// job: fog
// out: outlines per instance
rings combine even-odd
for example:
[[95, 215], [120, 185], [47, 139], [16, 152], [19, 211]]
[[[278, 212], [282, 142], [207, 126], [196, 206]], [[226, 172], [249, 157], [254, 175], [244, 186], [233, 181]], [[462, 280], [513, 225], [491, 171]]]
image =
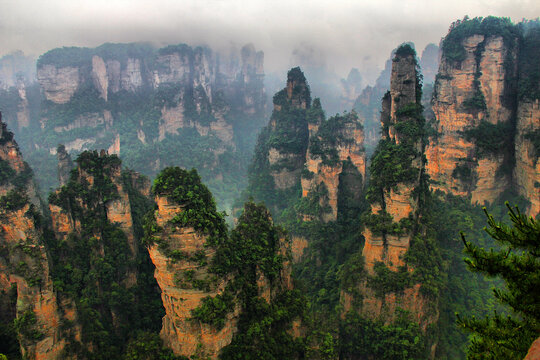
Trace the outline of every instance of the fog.
[[280, 0], [155, 0], [151, 1], [135, 0], [0, 0], [0, 57], [19, 48], [27, 54], [38, 55], [50, 49], [61, 46], [96, 46], [106, 42], [122, 42], [149, 41], [161, 45], [185, 42], [192, 45], [204, 44], [216, 48], [226, 47], [232, 43], [240, 45], [250, 42], [265, 53], [265, 67], [268, 72], [282, 72], [302, 59], [317, 67], [324, 67], [344, 78], [352, 67], [357, 67], [366, 83], [374, 81], [393, 48], [405, 41], [413, 41], [419, 52], [430, 42], [438, 44], [452, 22], [466, 15], [471, 17], [493, 15], [510, 17], [514, 22], [525, 18], [537, 18], [540, 14], [540, 2], [536, 0], [485, 0], [472, 2], [468, 0], [441, 1], [407, 0], [339, 0], [335, 1], [321, 0], [302, 1]]

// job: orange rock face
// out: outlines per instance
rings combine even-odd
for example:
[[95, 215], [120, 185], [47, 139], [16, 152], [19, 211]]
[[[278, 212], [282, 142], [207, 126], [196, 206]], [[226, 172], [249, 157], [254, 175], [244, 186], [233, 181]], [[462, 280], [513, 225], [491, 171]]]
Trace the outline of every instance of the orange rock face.
[[297, 236], [293, 236], [291, 242], [291, 251], [293, 262], [295, 263], [299, 262], [302, 258], [304, 254], [305, 249], [308, 247], [308, 242], [306, 238]]
[[[53, 289], [52, 282], [49, 272], [50, 267], [45, 248], [41, 238], [41, 230], [36, 224], [34, 218], [30, 213], [31, 203], [27, 202], [23, 206], [15, 208], [5, 207], [0, 208], [0, 248], [5, 250], [0, 258], [0, 291], [8, 292], [12, 284], [16, 284], [17, 294], [17, 305], [16, 314], [17, 318], [35, 315], [35, 323], [29, 325], [28, 331], [37, 331], [43, 336], [38, 340], [32, 337], [27, 337], [24, 332], [19, 337], [21, 351], [24, 357], [30, 359], [54, 359], [59, 358], [65, 344], [59, 337], [61, 316], [58, 310], [56, 295]], [[10, 139], [4, 124], [0, 122], [0, 136], [5, 141], [0, 147], [0, 158], [8, 163], [12, 170], [18, 174], [26, 169], [22, 157], [14, 140]], [[24, 194], [30, 199], [36, 199], [35, 187], [31, 178], [26, 184], [16, 184], [23, 187]], [[0, 187], [0, 195], [4, 195], [14, 188], [13, 184], [6, 183]], [[38, 211], [36, 206], [33, 211]]]
[[[481, 119], [493, 124], [510, 122], [513, 115], [512, 105], [505, 101], [510, 84], [517, 75], [517, 65], [504, 68], [508, 58], [516, 59], [515, 50], [511, 53], [500, 36], [485, 37], [481, 35], [473, 35], [462, 41], [467, 56], [459, 65], [447, 60], [443, 55], [435, 88], [433, 111], [435, 115], [437, 136], [430, 139], [426, 149], [427, 164], [426, 170], [431, 179], [435, 181], [432, 188], [462, 196], [470, 196], [473, 203], [493, 202], [510, 184], [510, 177], [498, 171], [504, 163], [504, 156], [483, 155], [480, 159], [475, 144], [464, 139], [464, 132], [479, 125]], [[467, 110], [467, 101], [475, 95], [476, 91], [481, 91], [485, 99], [486, 109]], [[459, 179], [454, 172], [457, 166], [467, 166], [474, 175], [467, 179]], [[479, 88], [474, 88], [475, 76], [478, 76]], [[475, 54], [481, 50], [481, 55], [478, 62]]]
[[212, 275], [207, 272], [207, 265], [202, 265], [190, 258], [198, 252], [204, 252], [208, 262], [214, 255], [213, 250], [205, 247], [206, 237], [198, 235], [192, 228], [180, 228], [170, 223], [173, 218], [182, 211], [182, 207], [169, 201], [168, 197], [156, 197], [158, 208], [155, 214], [157, 223], [163, 230], [156, 235], [167, 242], [170, 250], [183, 252], [184, 259], [176, 261], [165, 254], [156, 244], [148, 248], [150, 257], [155, 266], [155, 276], [162, 292], [162, 298], [166, 313], [163, 319], [163, 326], [160, 334], [166, 346], [170, 347], [176, 354], [187, 356], [196, 355], [216, 359], [220, 350], [231, 342], [236, 328], [236, 319], [239, 309], [229, 314], [225, 326], [220, 330], [210, 325], [191, 319], [191, 311], [201, 305], [202, 299], [208, 296], [213, 297], [223, 292], [227, 281], [214, 279], [211, 283], [209, 291], [197, 289], [186, 277], [189, 272], [193, 279], [209, 279]]

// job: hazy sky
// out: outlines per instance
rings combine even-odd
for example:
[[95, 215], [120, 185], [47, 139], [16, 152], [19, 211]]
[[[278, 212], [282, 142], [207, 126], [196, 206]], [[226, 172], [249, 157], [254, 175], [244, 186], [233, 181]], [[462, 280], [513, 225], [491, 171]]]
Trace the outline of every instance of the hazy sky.
[[248, 42], [265, 51], [265, 66], [269, 71], [281, 70], [291, 65], [293, 49], [300, 47], [312, 50], [319, 62], [326, 64], [343, 77], [352, 66], [375, 73], [382, 67], [391, 50], [402, 42], [413, 41], [420, 52], [428, 42], [439, 43], [440, 38], [445, 35], [451, 22], [466, 15], [471, 17], [492, 15], [509, 17], [515, 21], [540, 17], [540, 0], [534, 0], [369, 0], [313, 0], [307, 1], [285, 0], [20, 0], [0, 0], [0, 56], [17, 49], [38, 55], [52, 48], [62, 46], [96, 46], [106, 42], [150, 41], [165, 44], [170, 43], [207, 44], [213, 47], [224, 46], [232, 42], [241, 45]]

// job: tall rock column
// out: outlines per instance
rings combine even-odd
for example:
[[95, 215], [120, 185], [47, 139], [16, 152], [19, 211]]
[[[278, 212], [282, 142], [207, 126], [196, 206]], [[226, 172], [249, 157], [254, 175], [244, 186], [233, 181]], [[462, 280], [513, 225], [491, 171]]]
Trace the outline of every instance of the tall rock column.
[[423, 119], [421, 113], [421, 91], [419, 84], [416, 59], [414, 50], [405, 44], [397, 50], [393, 61], [390, 90], [383, 99], [382, 105], [381, 122], [383, 130], [382, 139], [378, 146], [372, 159], [371, 170], [371, 184], [367, 194], [371, 205], [371, 211], [364, 234], [365, 240], [364, 255], [368, 269], [372, 269], [375, 262], [382, 262], [394, 270], [403, 265], [402, 256], [408, 248], [411, 240], [410, 224], [415, 217], [418, 209], [418, 200], [414, 192], [420, 184], [420, 178], [423, 170], [422, 155], [423, 151], [422, 138]]
[[50, 266], [43, 238], [41, 209], [37, 198], [31, 170], [23, 160], [12, 134], [2, 122], [0, 114], [0, 275], [0, 292], [8, 293], [14, 284], [16, 288], [16, 326], [22, 354], [26, 359], [58, 359], [66, 343], [60, 336], [61, 315], [58, 308], [56, 295], [50, 273]]
[[422, 114], [420, 77], [418, 70], [415, 51], [408, 45], [402, 45], [397, 49], [392, 63], [391, 88], [383, 98], [381, 118], [383, 134], [372, 158], [370, 167], [371, 177], [367, 193], [370, 209], [362, 217], [365, 227], [363, 234], [365, 240], [361, 255], [356, 255], [351, 258], [351, 266], [364, 268], [355, 284], [349, 283], [342, 292], [341, 299], [345, 312], [354, 311], [367, 318], [381, 320], [386, 323], [393, 322], [399, 315], [399, 309], [409, 311], [412, 321], [418, 323], [423, 331], [438, 318], [434, 299], [426, 296], [421, 291], [422, 284], [414, 277], [416, 265], [406, 260], [406, 255], [417, 241], [422, 243], [425, 234], [418, 220], [421, 215], [421, 200], [425, 185], [423, 152], [424, 148], [423, 139], [424, 118]]
[[295, 193], [299, 191], [301, 174], [304, 167], [309, 140], [309, 133], [316, 130], [318, 119], [309, 125], [307, 114], [311, 111], [311, 97], [310, 90], [305, 77], [299, 67], [290, 70], [287, 75], [287, 83], [285, 88], [275, 94], [273, 98], [274, 109], [269, 123], [260, 133], [253, 162], [250, 169], [250, 173], [248, 193], [252, 194], [255, 199], [264, 201], [271, 210], [276, 214], [286, 208], [291, 202], [296, 200]]
[[151, 260], [155, 266], [155, 277], [162, 292], [162, 298], [166, 313], [160, 335], [166, 345], [179, 355], [208, 357], [216, 359], [220, 350], [231, 342], [236, 328], [237, 309], [226, 314], [222, 322], [211, 324], [204, 323], [194, 318], [193, 312], [211, 298], [217, 296], [220, 300], [225, 298], [224, 291], [229, 279], [218, 277], [208, 269], [216, 253], [215, 246], [227, 237], [225, 224], [222, 215], [218, 213], [209, 190], [201, 183], [196, 171], [187, 172], [178, 168], [167, 168], [157, 178], [154, 185], [157, 207], [147, 227], [146, 239]]
[[[513, 124], [516, 114], [517, 44], [517, 35], [512, 25], [505, 24], [503, 19], [498, 25], [489, 24], [492, 30], [487, 31], [484, 23], [490, 21], [500, 21], [487, 18], [481, 23], [474, 19], [455, 25], [443, 41], [441, 62], [435, 85], [433, 100], [433, 109], [435, 116], [435, 134], [430, 137], [426, 150], [427, 164], [427, 173], [434, 182], [433, 188], [463, 196], [470, 196], [473, 203], [493, 202], [511, 184], [511, 165], [513, 161]], [[471, 35], [464, 36], [460, 29], [463, 25], [474, 29]]]

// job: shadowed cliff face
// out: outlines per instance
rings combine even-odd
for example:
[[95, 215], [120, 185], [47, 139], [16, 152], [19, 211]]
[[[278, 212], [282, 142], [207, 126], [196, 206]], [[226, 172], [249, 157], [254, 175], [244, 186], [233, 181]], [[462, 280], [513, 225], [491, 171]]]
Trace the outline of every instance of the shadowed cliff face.
[[32, 172], [22, 158], [12, 134], [2, 122], [0, 114], [0, 202], [0, 291], [8, 293], [12, 286], [16, 286], [16, 320], [21, 352], [27, 359], [51, 359], [58, 358], [65, 344], [64, 339], [60, 338], [60, 322], [61, 318], [50, 272], [50, 265], [43, 238], [43, 219], [41, 213], [41, 205], [37, 198]]
[[321, 118], [314, 117], [316, 122], [310, 122], [310, 144], [308, 148], [301, 181], [302, 191], [302, 196], [306, 201], [307, 208], [301, 209], [304, 219], [320, 218], [323, 222], [336, 221], [338, 216], [339, 187], [355, 188], [353, 199], [341, 199], [341, 201], [359, 201], [365, 178], [366, 170], [363, 127], [355, 112], [337, 115], [325, 121], [319, 100], [315, 99], [312, 109], [322, 114]]
[[524, 34], [520, 47], [519, 60], [519, 72], [518, 101], [515, 144], [515, 156], [516, 164], [514, 170], [514, 179], [519, 193], [532, 203], [528, 211], [529, 215], [536, 217], [540, 212], [540, 112], [540, 69], [537, 60], [540, 55], [540, 27], [536, 26]]
[[516, 165], [514, 171], [514, 177], [518, 190], [519, 194], [523, 196], [530, 201], [531, 205], [527, 213], [535, 218], [540, 212], [540, 165], [539, 156], [540, 149], [538, 145], [540, 134], [540, 99], [532, 100], [525, 99], [519, 102], [517, 118], [516, 139], [515, 143]]

